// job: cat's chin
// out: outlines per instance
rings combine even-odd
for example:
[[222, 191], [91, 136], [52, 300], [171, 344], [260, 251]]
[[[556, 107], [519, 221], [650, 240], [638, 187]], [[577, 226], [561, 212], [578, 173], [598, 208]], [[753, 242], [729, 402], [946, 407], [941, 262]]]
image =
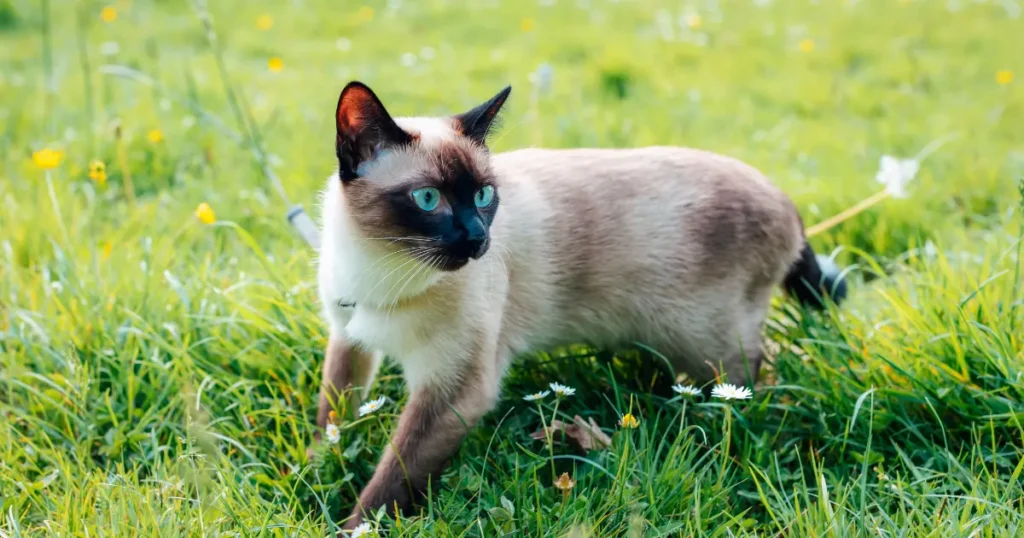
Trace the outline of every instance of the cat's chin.
[[440, 271], [445, 272], [454, 272], [466, 266], [470, 260], [469, 258], [453, 257], [446, 257], [440, 261], [435, 263], [435, 268]]

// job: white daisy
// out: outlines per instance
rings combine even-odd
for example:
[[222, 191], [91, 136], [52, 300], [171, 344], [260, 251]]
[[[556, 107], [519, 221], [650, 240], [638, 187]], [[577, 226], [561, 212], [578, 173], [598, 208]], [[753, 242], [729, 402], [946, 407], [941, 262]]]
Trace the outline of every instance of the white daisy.
[[888, 155], [883, 155], [880, 160], [879, 169], [876, 175], [876, 181], [883, 184], [891, 197], [896, 198], [906, 198], [908, 195], [906, 191], [906, 187], [915, 177], [919, 169], [920, 163], [915, 159], [901, 159]]
[[677, 393], [684, 396], [697, 396], [701, 395], [701, 390], [693, 385], [687, 385], [677, 384], [672, 386], [673, 391]]
[[340, 430], [336, 425], [332, 424], [328, 424], [326, 427], [325, 432], [326, 439], [329, 444], [337, 444], [340, 440]]
[[386, 397], [382, 396], [374, 400], [369, 401], [365, 403], [359, 407], [359, 416], [361, 417], [375, 412], [382, 408], [387, 401]]
[[372, 531], [371, 527], [369, 523], [362, 523], [354, 529], [351, 532], [349, 536], [353, 538], [368, 536], [372, 536]]
[[746, 400], [752, 398], [752, 391], [746, 387], [743, 387], [730, 384], [721, 384], [713, 387], [712, 392], [712, 397], [728, 400]]
[[544, 390], [539, 392], [527, 395], [522, 398], [526, 401], [533, 401], [540, 400], [546, 397], [552, 393], [548, 390]]
[[563, 385], [559, 383], [550, 383], [549, 385], [551, 390], [554, 392], [557, 397], [565, 397], [575, 395], [576, 389]]

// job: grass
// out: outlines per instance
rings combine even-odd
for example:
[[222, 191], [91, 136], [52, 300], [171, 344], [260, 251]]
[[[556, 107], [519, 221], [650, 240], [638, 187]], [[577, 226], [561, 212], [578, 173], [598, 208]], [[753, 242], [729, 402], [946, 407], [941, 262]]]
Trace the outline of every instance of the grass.
[[[949, 141], [924, 161], [906, 199], [890, 199], [813, 238], [815, 247], [851, 267], [852, 299], [827, 315], [807, 315], [780, 300], [768, 329], [770, 365], [749, 402], [686, 402], [665, 389], [670, 382], [638, 352], [573, 349], [522, 358], [509, 375], [500, 405], [468, 438], [422, 513], [381, 524], [391, 536], [899, 536], [984, 537], [1024, 535], [1024, 304], [1020, 266], [1024, 164], [1024, 56], [1019, 55], [1020, 2], [859, 1], [689, 2], [662, 5], [653, 1], [455, 2], [210, 2], [217, 40], [212, 47], [195, 5], [181, 0], [85, 1], [0, 0], [0, 463], [0, 536], [323, 536], [344, 516], [373, 469], [404, 397], [399, 370], [389, 364], [372, 392], [398, 402], [342, 429], [340, 442], [307, 461], [325, 333], [315, 296], [314, 254], [285, 224], [286, 205], [263, 171], [280, 178], [287, 197], [309, 207], [333, 166], [332, 113], [338, 90], [353, 77], [371, 84], [395, 114], [444, 114], [467, 109], [509, 83], [515, 88], [495, 148], [688, 144], [733, 155], [760, 167], [791, 195], [810, 226], [877, 192], [874, 176], [881, 154], [909, 157], [939, 138]], [[534, 405], [520, 399], [553, 380], [578, 388], [576, 396], [558, 401], [557, 418], [590, 417], [612, 436], [611, 448], [582, 454], [528, 436], [557, 415], [553, 399]], [[59, 167], [41, 171], [31, 157], [45, 147], [65, 152]], [[203, 225], [191, 213], [204, 201], [216, 212], [217, 224]], [[90, 161], [105, 162], [106, 185], [88, 179]], [[552, 483], [564, 471], [577, 481], [565, 496]], [[616, 426], [626, 411], [641, 419], [637, 430]], [[228, 84], [216, 64], [220, 48]]]

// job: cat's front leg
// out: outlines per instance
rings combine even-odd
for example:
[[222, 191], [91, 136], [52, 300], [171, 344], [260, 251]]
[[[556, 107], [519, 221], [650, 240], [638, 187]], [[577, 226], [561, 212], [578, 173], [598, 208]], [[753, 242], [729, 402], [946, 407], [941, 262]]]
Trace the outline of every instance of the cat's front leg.
[[344, 528], [350, 530], [359, 525], [365, 517], [385, 505], [389, 515], [409, 509], [429, 485], [435, 484], [448, 461], [454, 454], [471, 427], [496, 404], [500, 381], [500, 376], [493, 353], [488, 356], [476, 356], [452, 375], [444, 377], [445, 381], [427, 383], [414, 389], [406, 406], [400, 416], [397, 428], [372, 478], [361, 494], [358, 503]]
[[380, 364], [379, 354], [368, 351], [349, 341], [343, 335], [332, 332], [327, 345], [323, 368], [321, 389], [319, 397], [317, 417], [317, 430], [314, 435], [316, 441], [320, 441], [323, 430], [328, 422], [330, 413], [342, 397], [348, 397], [346, 409], [351, 418], [359, 401], [366, 393]]

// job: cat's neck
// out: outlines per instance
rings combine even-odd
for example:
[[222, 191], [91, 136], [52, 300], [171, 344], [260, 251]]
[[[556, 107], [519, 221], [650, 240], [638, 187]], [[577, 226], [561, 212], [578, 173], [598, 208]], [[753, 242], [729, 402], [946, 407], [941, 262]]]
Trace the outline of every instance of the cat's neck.
[[389, 308], [424, 293], [444, 277], [442, 272], [427, 267], [411, 255], [415, 247], [401, 247], [396, 237], [366, 237], [360, 234], [347, 209], [340, 180], [332, 176], [324, 193], [323, 208], [323, 226], [320, 253], [322, 269], [328, 272], [321, 277], [330, 279], [333, 287], [340, 296], [336, 300], [368, 307]]

